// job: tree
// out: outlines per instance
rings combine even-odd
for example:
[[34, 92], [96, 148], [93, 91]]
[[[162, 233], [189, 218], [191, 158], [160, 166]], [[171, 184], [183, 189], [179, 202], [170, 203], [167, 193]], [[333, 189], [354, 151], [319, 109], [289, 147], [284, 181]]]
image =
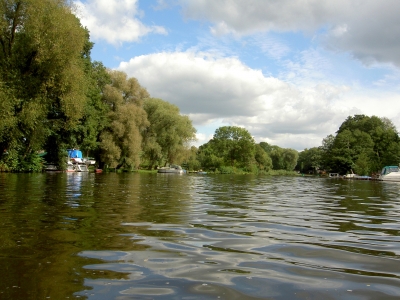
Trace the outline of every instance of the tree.
[[275, 170], [282, 170], [284, 169], [283, 156], [283, 149], [279, 147], [274, 145], [275, 146], [271, 146], [271, 150], [269, 154], [272, 160], [273, 168]]
[[280, 170], [293, 171], [297, 164], [298, 157], [299, 155], [297, 151], [293, 149], [285, 148], [281, 148], [277, 146], [271, 146], [271, 150], [269, 154], [272, 160], [273, 168], [275, 170]]
[[185, 160], [184, 164], [185, 164], [187, 169], [191, 171], [197, 171], [201, 169], [201, 164], [197, 157], [198, 149], [194, 146], [192, 146], [187, 152], [187, 157]]
[[356, 168], [364, 172], [368, 169], [370, 172], [379, 170], [385, 165], [398, 164], [400, 157], [400, 140], [396, 129], [392, 122], [386, 118], [381, 118], [374, 116], [370, 117], [363, 115], [357, 115], [353, 116], [349, 116], [342, 124], [339, 129], [329, 150], [326, 151], [325, 157], [328, 158], [331, 169], [344, 173], [349, 172], [352, 168]]
[[160, 164], [172, 164], [184, 159], [185, 152], [189, 147], [189, 142], [195, 139], [196, 130], [193, 126], [191, 120], [186, 115], [181, 115], [178, 107], [161, 99], [149, 98], [144, 101], [144, 109], [150, 122], [143, 132], [143, 156], [146, 160], [149, 168], [153, 167]]
[[224, 126], [217, 129], [216, 130], [212, 140], [214, 140], [212, 144], [214, 148], [220, 155], [225, 161], [233, 167], [236, 164], [241, 167], [245, 166], [254, 158], [255, 150], [255, 143], [253, 138], [247, 130], [243, 128], [234, 126]]
[[137, 168], [140, 163], [140, 156], [142, 149], [142, 133], [149, 124], [145, 110], [143, 108], [143, 100], [149, 96], [147, 92], [138, 82], [135, 78], [128, 78], [124, 72], [110, 70], [111, 84], [105, 85], [103, 93], [103, 101], [110, 109], [108, 116], [110, 122], [109, 126], [104, 129], [100, 135], [100, 156], [103, 161], [111, 167], [119, 168], [124, 167]]
[[200, 161], [201, 167], [207, 170], [209, 170], [216, 171], [216, 170], [221, 168], [224, 164], [224, 160], [219, 154], [221, 153], [218, 153], [213, 145], [215, 141], [214, 140], [210, 140], [209, 142], [199, 147], [198, 160]]
[[289, 171], [293, 171], [295, 167], [297, 164], [299, 154], [296, 150], [288, 148], [285, 148], [283, 152], [283, 169]]
[[104, 129], [110, 126], [111, 121], [109, 115], [111, 108], [105, 101], [103, 98], [103, 92], [106, 86], [111, 84], [111, 78], [110, 74], [102, 63], [95, 61], [88, 66], [87, 75], [87, 80], [90, 82], [87, 94], [88, 101], [85, 106], [83, 116], [74, 130], [69, 143], [71, 145], [79, 146], [82, 151], [87, 154], [91, 153], [99, 162], [100, 158], [99, 148], [100, 142], [100, 135]]
[[260, 142], [259, 144], [263, 150], [267, 153], [269, 153], [273, 150], [273, 146], [272, 146], [265, 142]]
[[371, 167], [369, 156], [364, 152], [363, 152], [358, 155], [357, 159], [354, 164], [354, 172], [359, 175], [368, 175], [372, 172]]
[[270, 157], [261, 145], [260, 144], [262, 143], [255, 145], [255, 159], [258, 165], [258, 167], [260, 170], [269, 171], [271, 168], [272, 170], [272, 161]]
[[27, 0], [23, 1], [10, 0], [0, 3], [0, 11], [2, 18], [0, 22], [0, 79], [2, 86], [5, 111], [2, 113], [9, 117], [0, 120], [0, 161], [6, 153], [15, 155], [17, 161], [33, 160], [29, 157], [42, 149], [51, 135], [63, 133], [74, 127], [83, 114], [86, 98], [87, 82], [85, 78], [85, 66], [84, 57], [88, 42], [88, 34], [72, 12], [72, 8], [69, 1], [57, 0]]
[[319, 147], [312, 147], [314, 148], [306, 149], [304, 150], [299, 153], [299, 156], [297, 165], [297, 169], [301, 171], [302, 172], [311, 172], [315, 174], [320, 168], [321, 170], [322, 162], [322, 156], [323, 152], [321, 148]]

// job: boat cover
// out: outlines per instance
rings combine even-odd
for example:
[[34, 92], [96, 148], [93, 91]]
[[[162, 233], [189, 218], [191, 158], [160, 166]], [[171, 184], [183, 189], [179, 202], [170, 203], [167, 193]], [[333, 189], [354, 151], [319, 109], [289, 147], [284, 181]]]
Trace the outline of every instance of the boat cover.
[[68, 156], [71, 158], [83, 158], [82, 153], [80, 150], [73, 149], [69, 149], [67, 150], [68, 152]]

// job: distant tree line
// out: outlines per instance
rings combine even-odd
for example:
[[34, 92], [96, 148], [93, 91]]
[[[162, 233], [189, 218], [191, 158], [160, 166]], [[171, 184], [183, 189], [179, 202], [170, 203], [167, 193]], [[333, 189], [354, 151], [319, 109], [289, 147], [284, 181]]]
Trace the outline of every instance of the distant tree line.
[[398, 131], [392, 122], [386, 118], [380, 118], [376, 116], [354, 115], [356, 116], [349, 116], [341, 125], [335, 135], [328, 135], [322, 142], [321, 146], [308, 149], [300, 152], [298, 164], [296, 168], [303, 172], [315, 173], [320, 170], [325, 170], [331, 172], [336, 172], [342, 174], [353, 172], [359, 175], [371, 175], [372, 173], [379, 172], [382, 167], [388, 165], [398, 165], [400, 161], [400, 140]]
[[268, 173], [273, 170], [293, 171], [297, 163], [298, 153], [295, 149], [286, 149], [263, 142], [257, 144], [249, 132], [244, 128], [233, 126], [224, 126], [217, 129], [212, 139], [208, 142], [198, 148], [192, 147], [192, 151], [186, 164], [188, 169], [193, 170], [201, 169], [221, 173], [236, 173], [240, 172], [251, 173]]
[[85, 155], [93, 156], [100, 164], [115, 168], [137, 168], [141, 165], [148, 168], [176, 162], [188, 152], [188, 143], [195, 138], [195, 130], [189, 118], [180, 114], [178, 107], [160, 99], [151, 98], [145, 88], [141, 87], [136, 79], [127, 77], [123, 72], [107, 70], [100, 62], [92, 62], [90, 54], [93, 45], [89, 39], [89, 31], [82, 27], [72, 10], [72, 2], [65, 0], [7, 0], [0, 3], [0, 68], [0, 171], [41, 171], [43, 160], [39, 154], [46, 153], [45, 159], [64, 168], [66, 163], [66, 148], [80, 148]]
[[380, 118], [376, 116], [354, 115], [347, 118], [341, 125], [335, 135], [331, 134], [322, 140], [322, 145], [298, 152], [293, 149], [286, 149], [263, 142], [256, 144], [251, 135], [246, 129], [233, 126], [219, 127], [210, 141], [197, 149], [193, 147], [187, 166], [192, 169], [203, 169], [225, 173], [241, 171], [253, 173], [267, 173], [274, 170], [296, 171], [309, 174], [317, 174], [325, 172], [333, 172], [341, 174], [355, 173], [359, 175], [369, 175], [379, 172], [382, 167], [389, 165], [399, 165], [400, 159], [400, 140], [398, 131], [392, 122], [386, 118]]

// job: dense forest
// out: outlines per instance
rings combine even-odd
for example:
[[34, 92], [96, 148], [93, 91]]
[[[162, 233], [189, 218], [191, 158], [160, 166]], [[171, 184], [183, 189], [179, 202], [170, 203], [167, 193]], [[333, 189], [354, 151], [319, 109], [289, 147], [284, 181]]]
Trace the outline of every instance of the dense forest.
[[94, 157], [101, 168], [105, 167], [125, 170], [150, 169], [173, 163], [180, 164], [190, 170], [205, 170], [221, 173], [266, 173], [279, 170], [290, 172], [316, 173], [322, 170], [344, 174], [353, 171], [361, 175], [378, 171], [384, 165], [398, 165], [400, 157], [400, 142], [398, 132], [389, 119], [360, 115], [348, 117], [339, 128], [335, 135], [330, 135], [323, 140], [321, 146], [299, 152], [295, 150], [282, 148], [265, 142], [257, 143], [245, 128], [226, 126], [218, 128], [210, 141], [198, 148], [189, 145], [195, 138], [196, 131], [188, 117], [181, 114], [178, 107], [161, 99], [152, 98], [144, 87], [134, 78], [130, 78], [123, 72], [108, 69], [100, 62], [92, 61], [90, 54], [93, 46], [88, 31], [74, 14], [71, 2], [64, 0], [9, 0], [1, 2], [0, 68], [0, 171], [21, 172], [40, 172], [45, 162], [57, 164], [63, 170], [66, 166], [67, 148], [80, 148], [85, 156]]

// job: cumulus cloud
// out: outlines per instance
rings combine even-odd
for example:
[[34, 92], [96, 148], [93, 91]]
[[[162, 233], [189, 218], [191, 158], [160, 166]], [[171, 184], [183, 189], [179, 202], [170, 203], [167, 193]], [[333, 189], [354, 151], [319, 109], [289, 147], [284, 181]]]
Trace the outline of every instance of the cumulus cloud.
[[133, 42], [138, 41], [141, 37], [151, 33], [160, 34], [167, 34], [166, 29], [161, 26], [147, 26], [140, 21], [140, 18], [143, 13], [138, 9], [138, 0], [87, 0], [86, 2], [76, 1], [75, 3], [77, 12], [76, 13], [80, 19], [83, 26], [85, 26], [90, 30], [91, 38], [95, 40], [104, 40], [113, 45], [119, 45], [124, 42]]
[[318, 34], [319, 41], [331, 50], [351, 52], [353, 56], [367, 64], [387, 62], [400, 66], [400, 38], [400, 19], [397, 14], [400, 9], [400, 2], [396, 0], [384, 0], [378, 1], [374, 0], [354, 1], [341, 0], [331, 1], [309, 0], [300, 1], [286, 0], [275, 1], [271, 0], [249, 0], [245, 1], [237, 0], [206, 0], [200, 1], [180, 0], [184, 15], [188, 18], [211, 21], [212, 25], [210, 29], [213, 34], [218, 35], [230, 34], [239, 35], [251, 34], [268, 31], [283, 32], [289, 32], [303, 31], [310, 34]]
[[193, 121], [195, 126], [203, 126], [219, 120], [225, 124], [245, 127], [254, 135], [257, 141], [268, 141], [274, 144], [298, 149], [319, 145], [323, 137], [336, 131], [341, 122], [349, 115], [360, 111], [341, 102], [344, 93], [348, 92], [349, 88], [345, 86], [336, 86], [325, 84], [300, 88], [273, 77], [267, 77], [259, 70], [250, 68], [235, 58], [215, 58], [206, 53], [184, 52], [173, 52], [171, 53], [158, 53], [136, 57], [127, 62], [120, 63], [119, 69], [125, 72], [130, 76], [137, 78], [142, 85], [146, 87], [152, 96], [161, 98], [178, 106], [183, 114], [188, 114]]

